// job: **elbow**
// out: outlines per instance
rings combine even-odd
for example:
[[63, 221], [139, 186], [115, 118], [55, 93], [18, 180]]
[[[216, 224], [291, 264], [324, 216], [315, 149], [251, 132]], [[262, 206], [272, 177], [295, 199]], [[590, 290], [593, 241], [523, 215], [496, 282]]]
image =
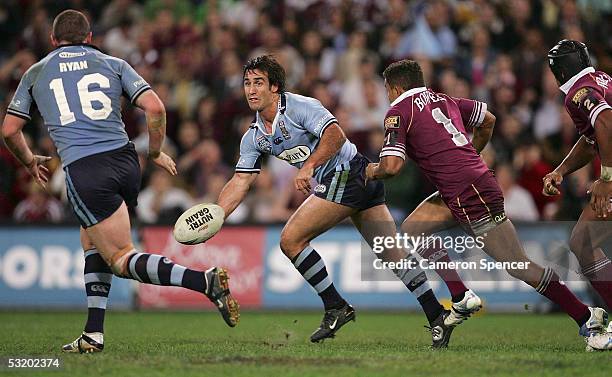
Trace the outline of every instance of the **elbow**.
[[16, 134], [18, 130], [17, 128], [11, 126], [4, 123], [1, 128], [1, 134], [3, 139], [5, 140], [10, 138]]
[[165, 107], [161, 101], [160, 102], [156, 104], [149, 109], [148, 109], [150, 114], [155, 116], [157, 117], [161, 117], [166, 115]]
[[485, 118], [482, 125], [482, 128], [485, 129], [489, 130], [491, 132], [493, 131], [496, 121], [496, 116], [489, 112], [487, 112], [485, 116]]

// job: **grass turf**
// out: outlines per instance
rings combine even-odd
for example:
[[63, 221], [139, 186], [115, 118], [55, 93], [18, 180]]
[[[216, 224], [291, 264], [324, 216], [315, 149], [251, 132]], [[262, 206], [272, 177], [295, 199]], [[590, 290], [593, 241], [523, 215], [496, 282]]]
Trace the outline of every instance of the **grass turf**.
[[227, 328], [217, 313], [182, 312], [126, 313], [109, 312], [106, 320], [105, 351], [98, 355], [61, 354], [58, 350], [63, 343], [73, 340], [81, 331], [84, 320], [84, 313], [0, 312], [0, 358], [29, 356], [61, 357], [63, 365], [60, 371], [9, 370], [0, 368], [0, 375], [31, 376], [39, 375], [62, 376], [264, 376], [416, 376], [600, 376], [612, 374], [612, 356], [609, 352], [587, 353], [572, 321], [561, 315], [514, 315], [486, 314], [470, 320], [455, 329], [448, 351], [430, 351], [430, 334], [423, 329], [424, 317], [418, 314], [357, 312], [357, 323], [350, 323], [340, 330], [336, 338], [320, 344], [311, 344], [307, 338], [320, 322], [321, 312], [243, 312], [240, 324], [234, 329]]

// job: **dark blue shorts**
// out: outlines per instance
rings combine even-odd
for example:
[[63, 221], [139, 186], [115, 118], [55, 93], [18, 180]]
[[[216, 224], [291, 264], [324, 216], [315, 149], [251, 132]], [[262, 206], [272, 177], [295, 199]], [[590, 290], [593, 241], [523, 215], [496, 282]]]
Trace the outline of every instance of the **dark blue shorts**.
[[124, 200], [129, 207], [137, 206], [137, 197], [140, 189], [141, 175], [139, 160], [133, 144], [130, 142], [121, 148], [85, 157], [73, 162], [64, 168], [66, 175], [67, 194], [74, 212], [83, 228], [92, 226], [112, 215], [119, 207]]
[[322, 180], [315, 188], [315, 195], [323, 199], [341, 204], [355, 209], [364, 210], [385, 203], [385, 191], [384, 184], [381, 180], [374, 181], [370, 181], [365, 185], [365, 170], [370, 161], [358, 152], [355, 157], [350, 161], [336, 167], [336, 171], [328, 174]]

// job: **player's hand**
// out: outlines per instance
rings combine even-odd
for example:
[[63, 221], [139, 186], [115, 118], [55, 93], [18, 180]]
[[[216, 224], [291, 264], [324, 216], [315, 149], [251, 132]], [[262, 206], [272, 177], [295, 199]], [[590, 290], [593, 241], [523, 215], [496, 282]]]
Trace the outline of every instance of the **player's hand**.
[[606, 182], [599, 179], [593, 183], [591, 188], [586, 192], [591, 195], [590, 202], [591, 207], [596, 213], [597, 217], [601, 217], [606, 218], [612, 213], [612, 204], [609, 202], [612, 198], [612, 182]]
[[155, 157], [157, 158], [152, 158], [152, 161], [159, 167], [164, 169], [168, 172], [173, 176], [177, 174], [176, 164], [172, 158], [163, 152], [160, 152], [159, 156]]
[[295, 178], [294, 183], [296, 189], [306, 195], [309, 195], [311, 191], [311, 179], [314, 173], [314, 169], [310, 167], [303, 166], [298, 172]]
[[543, 189], [542, 193], [546, 196], [552, 196], [561, 194], [558, 187], [563, 181], [563, 176], [554, 170], [553, 172], [547, 174], [543, 179]]
[[48, 181], [48, 177], [49, 171], [47, 167], [42, 164], [52, 159], [52, 157], [38, 155], [34, 155], [32, 161], [26, 166], [29, 172], [34, 178], [37, 183], [45, 189]]
[[365, 180], [364, 184], [367, 185], [368, 182], [372, 180], [374, 180], [374, 171], [378, 164], [376, 163], [370, 163], [366, 166], [365, 173]]

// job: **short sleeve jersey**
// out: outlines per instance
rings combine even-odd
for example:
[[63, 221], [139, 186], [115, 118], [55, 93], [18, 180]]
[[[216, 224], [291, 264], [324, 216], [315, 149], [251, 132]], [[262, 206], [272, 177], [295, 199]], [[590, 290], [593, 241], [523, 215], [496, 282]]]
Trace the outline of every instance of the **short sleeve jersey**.
[[413, 159], [426, 176], [437, 188], [445, 200], [453, 200], [488, 169], [467, 137], [467, 131], [482, 124], [487, 110], [485, 103], [468, 99], [450, 97], [442, 93], [437, 93], [424, 87], [412, 89], [404, 93], [393, 102], [384, 120], [385, 140], [379, 157], [396, 156], [404, 159], [408, 156]]
[[121, 116], [121, 98], [123, 94], [133, 103], [144, 92], [151, 87], [126, 61], [104, 54], [91, 45], [79, 44], [61, 46], [34, 65], [24, 74], [6, 113], [30, 120], [31, 104], [36, 104], [53, 141], [64, 166], [86, 156], [119, 148], [129, 141]]
[[[271, 134], [267, 132], [263, 122], [257, 113], [253, 123], [243, 136], [240, 145], [240, 156], [235, 171], [242, 173], [258, 173], [261, 168], [261, 160], [264, 155], [272, 155], [300, 169], [316, 148], [326, 128], [338, 120], [316, 99], [286, 92], [280, 95], [277, 114], [272, 124]], [[324, 164], [316, 169], [314, 176], [318, 183], [329, 173], [335, 171], [336, 166], [349, 161], [356, 155], [356, 146], [346, 139], [341, 149]]]
[[591, 67], [585, 69], [569, 80], [560, 88], [566, 95], [564, 103], [566, 110], [571, 117], [579, 134], [583, 136], [591, 143], [595, 143], [595, 123], [598, 117], [603, 111], [612, 109], [611, 105], [612, 99], [612, 78], [604, 72], [600, 71], [596, 71]]

